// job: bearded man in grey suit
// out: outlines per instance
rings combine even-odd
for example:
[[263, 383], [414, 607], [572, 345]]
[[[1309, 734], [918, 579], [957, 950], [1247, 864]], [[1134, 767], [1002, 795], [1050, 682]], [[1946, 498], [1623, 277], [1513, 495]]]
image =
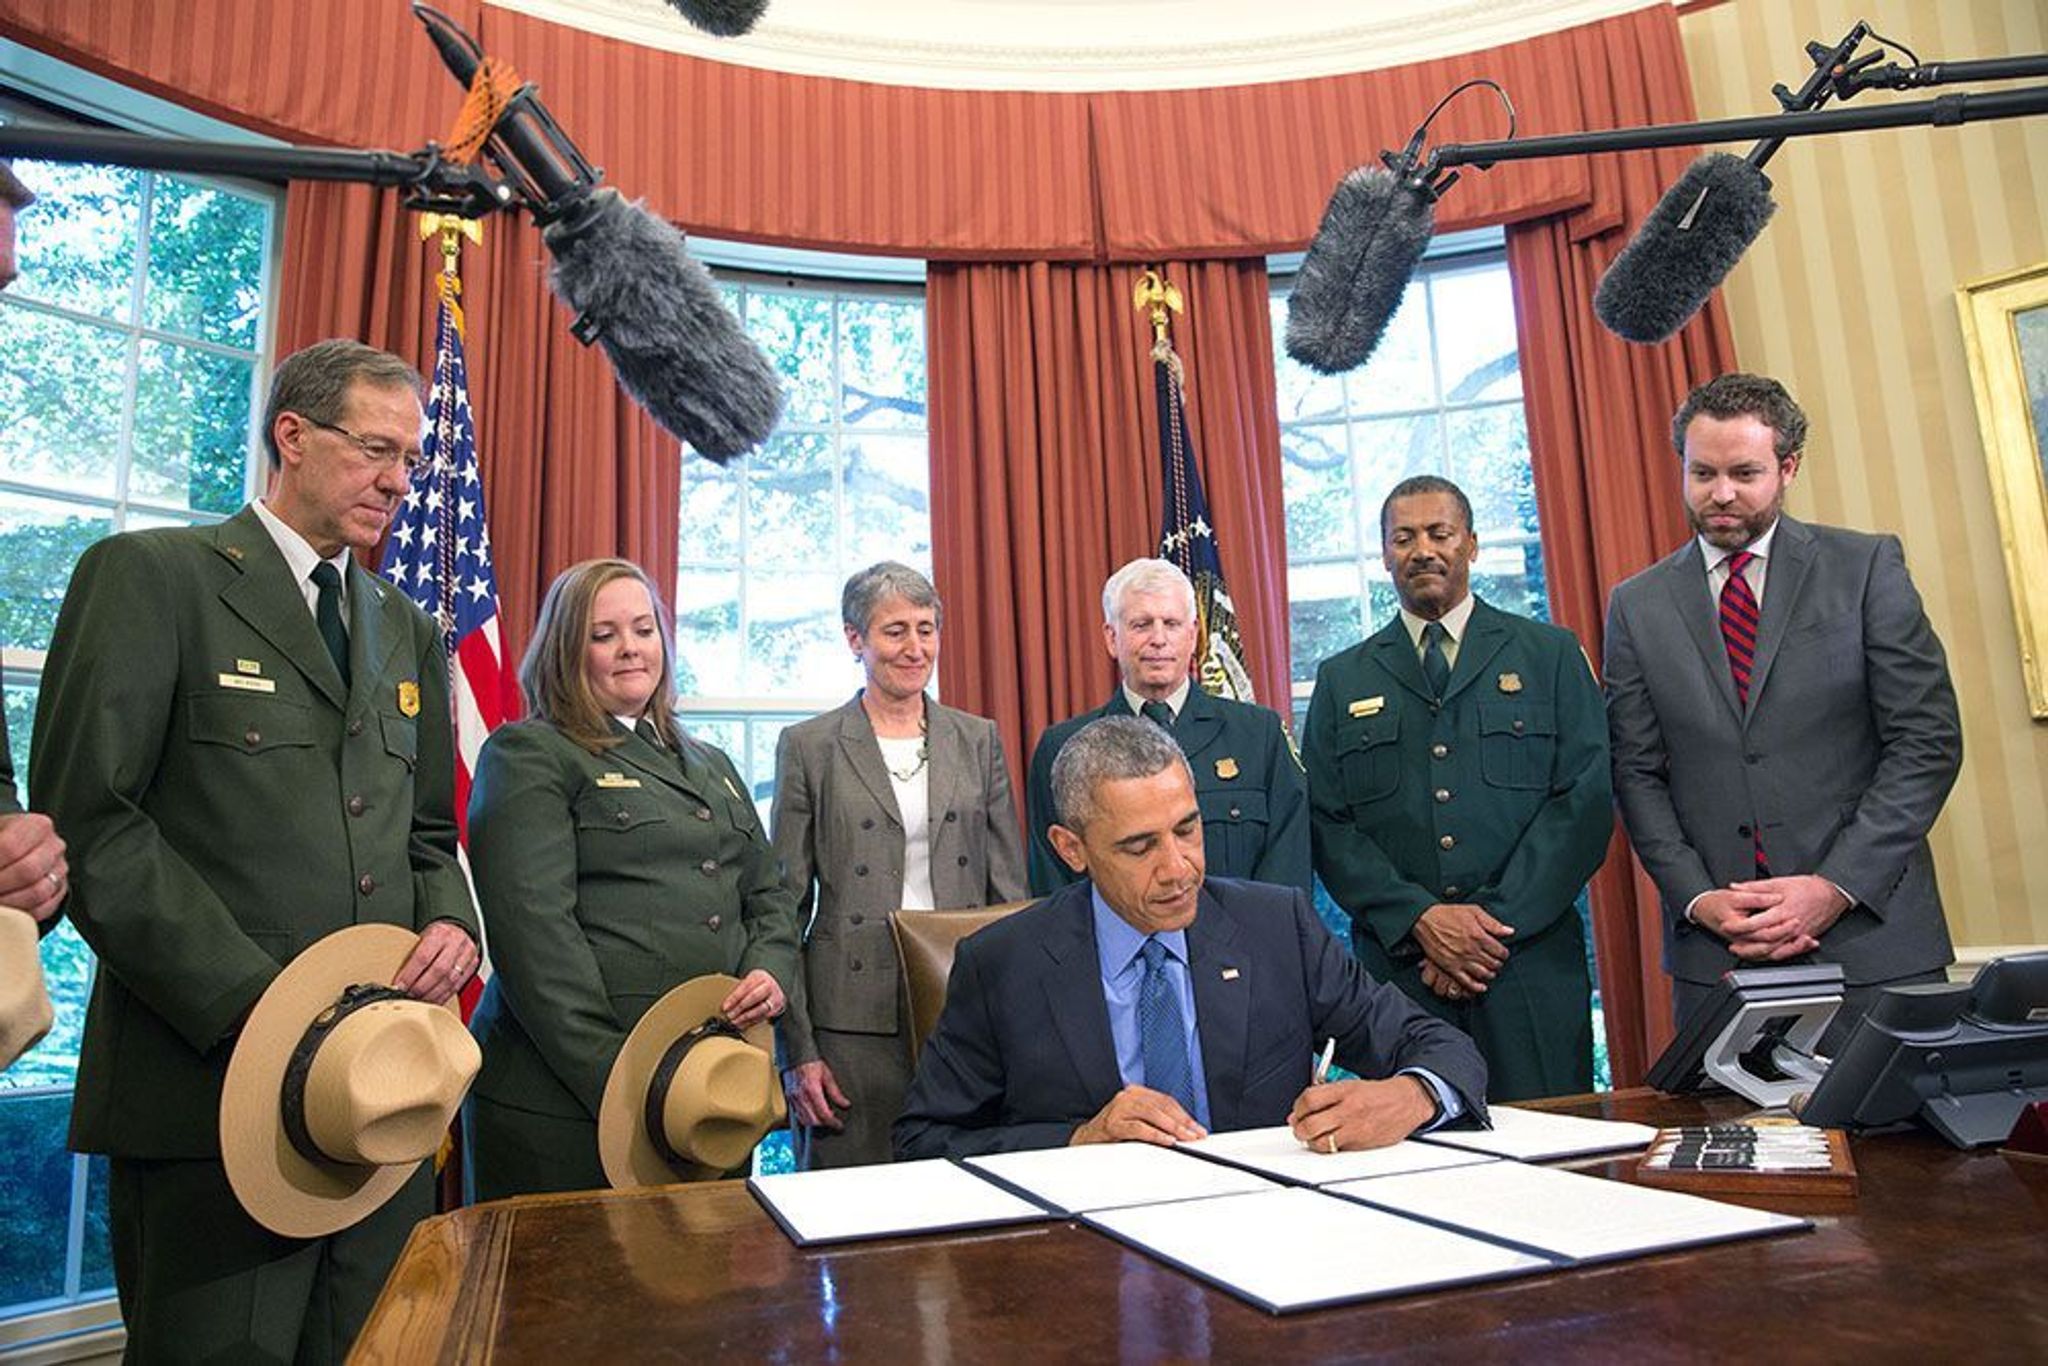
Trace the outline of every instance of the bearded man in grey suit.
[[1840, 964], [1850, 989], [1820, 1048], [1834, 1049], [1884, 986], [1938, 980], [1953, 957], [1926, 838], [1961, 765], [1961, 727], [1944, 654], [1908, 574], [1897, 537], [1805, 524], [1782, 514], [1783, 494], [1798, 472], [1806, 443], [1807, 418], [1781, 385], [1765, 377], [1730, 373], [1699, 387], [1679, 409], [1672, 427], [1695, 541], [1615, 588], [1609, 604], [1604, 669], [1617, 799], [1632, 843], [1661, 891], [1677, 1018], [1682, 1020], [1729, 967], [1813, 960]]

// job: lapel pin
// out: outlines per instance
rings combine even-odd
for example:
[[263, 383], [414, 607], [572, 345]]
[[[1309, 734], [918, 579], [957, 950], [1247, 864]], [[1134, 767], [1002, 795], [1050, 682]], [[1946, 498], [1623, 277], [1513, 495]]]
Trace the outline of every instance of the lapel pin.
[[1522, 690], [1523, 685], [1518, 672], [1511, 671], [1500, 674], [1498, 678], [1498, 688], [1502, 693], [1511, 694], [1518, 693]]
[[410, 679], [397, 684], [397, 704], [401, 713], [408, 718], [416, 717], [420, 710], [420, 694], [418, 684]]
[[1384, 709], [1385, 703], [1384, 695], [1378, 695], [1367, 698], [1357, 699], [1348, 704], [1347, 710], [1350, 717], [1361, 718], [1376, 715]]
[[628, 777], [620, 772], [607, 772], [600, 775], [595, 782], [598, 788], [641, 788], [639, 779]]
[[256, 660], [238, 658], [235, 662], [236, 672], [245, 675], [258, 676], [262, 675], [262, 663]]
[[232, 545], [227, 545], [222, 548], [224, 553], [232, 559], [238, 562], [242, 561], [244, 557], [244, 553], [240, 547]]
[[1240, 976], [1240, 970], [1234, 967], [1229, 967], [1221, 970], [1221, 978], [1225, 981], [1236, 981]]
[[1235, 758], [1231, 756], [1226, 756], [1215, 761], [1215, 772], [1218, 778], [1226, 780], [1234, 779], [1238, 776], [1240, 771], [1239, 766]]

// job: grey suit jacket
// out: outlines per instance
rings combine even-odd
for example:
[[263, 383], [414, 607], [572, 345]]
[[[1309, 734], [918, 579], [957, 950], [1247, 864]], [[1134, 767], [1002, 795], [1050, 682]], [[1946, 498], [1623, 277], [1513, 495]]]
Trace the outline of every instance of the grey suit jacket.
[[[891, 1033], [898, 1025], [898, 968], [886, 916], [901, 907], [906, 832], [877, 740], [857, 694], [848, 704], [784, 730], [778, 740], [776, 790], [771, 813], [772, 842], [806, 931], [802, 971], [780, 1024], [787, 1064], [816, 1059], [813, 1027], [860, 1033]], [[929, 701], [928, 705], [930, 861], [935, 901], [942, 908], [966, 908], [1021, 899], [1026, 894], [1020, 831], [1000, 738], [992, 721]]]
[[1687, 981], [1710, 982], [1737, 962], [1718, 937], [1683, 920], [1683, 910], [1698, 893], [1754, 876], [1752, 825], [1775, 875], [1817, 874], [1842, 887], [1857, 903], [1825, 935], [1815, 958], [1842, 964], [1850, 983], [1879, 981], [1939, 967], [1954, 959], [1925, 838], [1959, 772], [1962, 742], [1957, 707], [1943, 652], [1911, 581], [1896, 537], [1807, 525], [1781, 516], [1764, 590], [1748, 706], [1739, 707], [1697, 542], [1615, 587], [1607, 618], [1604, 669], [1616, 794], [1629, 836], [1664, 900], [1667, 970]]

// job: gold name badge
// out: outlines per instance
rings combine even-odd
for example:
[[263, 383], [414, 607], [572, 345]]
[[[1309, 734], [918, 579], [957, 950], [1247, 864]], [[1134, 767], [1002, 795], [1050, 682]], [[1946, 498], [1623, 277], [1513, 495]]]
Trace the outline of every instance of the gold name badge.
[[1518, 693], [1522, 690], [1523, 685], [1518, 673], [1513, 671], [1500, 674], [1498, 678], [1498, 687], [1501, 692], [1509, 694]]
[[262, 675], [262, 666], [260, 661], [238, 658], [235, 663], [236, 672], [244, 675], [257, 676]]
[[421, 707], [419, 686], [414, 680], [401, 681], [397, 686], [397, 704], [401, 713], [408, 718], [417, 716]]
[[642, 786], [640, 780], [615, 772], [608, 772], [599, 776], [596, 781], [596, 786], [600, 788], [628, 788], [637, 789]]
[[1384, 708], [1385, 704], [1384, 694], [1355, 700], [1349, 703], [1347, 710], [1350, 716], [1356, 718], [1368, 717], [1379, 714]]
[[273, 694], [276, 690], [275, 680], [253, 677], [248, 677], [232, 673], [220, 673], [218, 677], [219, 684], [223, 687], [232, 689]]
[[1220, 779], [1229, 780], [1238, 777], [1240, 770], [1238, 764], [1234, 757], [1227, 756], [1217, 760], [1214, 765], [1216, 776]]

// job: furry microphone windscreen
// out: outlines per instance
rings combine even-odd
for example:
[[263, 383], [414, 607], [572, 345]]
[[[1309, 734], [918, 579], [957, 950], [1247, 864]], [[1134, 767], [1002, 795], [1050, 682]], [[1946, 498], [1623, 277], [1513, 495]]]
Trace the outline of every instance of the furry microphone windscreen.
[[1616, 257], [1597, 286], [1593, 308], [1600, 322], [1616, 335], [1637, 343], [1657, 343], [1671, 336], [1696, 314], [1761, 232], [1775, 210], [1767, 177], [1743, 157], [1721, 151], [1699, 157], [1650, 212], [1632, 241]]
[[768, 0], [668, 0], [669, 4], [694, 26], [713, 35], [726, 37], [743, 35], [752, 29], [764, 12]]
[[544, 240], [556, 259], [551, 284], [577, 315], [576, 335], [602, 345], [623, 388], [662, 426], [710, 459], [723, 463], [759, 445], [771, 434], [782, 411], [783, 394], [775, 369], [724, 302], [708, 271], [687, 254], [682, 232], [608, 187], [593, 194], [588, 203], [545, 230]]
[[1435, 200], [1425, 191], [1379, 167], [1360, 167], [1347, 174], [1336, 186], [1289, 297], [1286, 349], [1298, 361], [1325, 374], [1342, 373], [1362, 364], [1378, 344], [1432, 235]]

